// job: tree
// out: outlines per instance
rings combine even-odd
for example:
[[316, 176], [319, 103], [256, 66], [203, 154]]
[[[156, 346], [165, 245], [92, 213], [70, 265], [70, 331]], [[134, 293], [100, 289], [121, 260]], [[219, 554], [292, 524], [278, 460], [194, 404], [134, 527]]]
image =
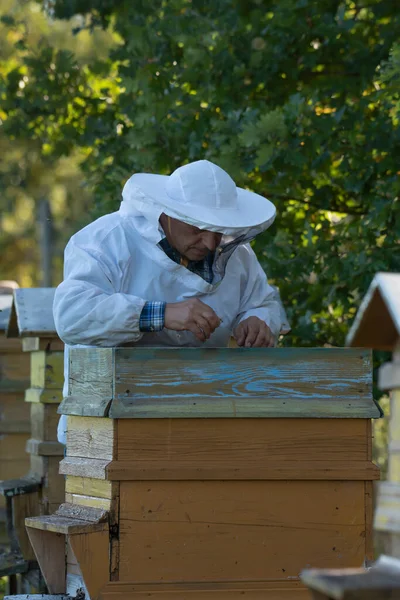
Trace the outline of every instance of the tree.
[[[57, 19], [81, 18], [82, 31], [101, 26], [116, 33], [119, 42], [107, 57], [78, 69], [72, 55], [59, 54], [49, 45], [33, 58], [27, 54], [23, 62], [3, 78], [4, 126], [7, 135], [17, 137], [26, 122], [30, 137], [52, 156], [61, 156], [79, 145], [87, 153], [83, 166], [96, 194], [95, 215], [117, 208], [123, 182], [134, 170], [167, 173], [186, 161], [207, 157], [226, 169], [240, 185], [247, 186], [271, 199], [279, 207], [277, 223], [254, 243], [256, 251], [270, 278], [279, 285], [294, 329], [286, 344], [341, 345], [362, 296], [376, 270], [400, 270], [399, 235], [399, 53], [400, 14], [391, 0], [280, 0], [139, 0], [133, 3], [126, 0], [54, 0], [45, 7]], [[21, 90], [20, 82], [25, 76], [29, 79]]]

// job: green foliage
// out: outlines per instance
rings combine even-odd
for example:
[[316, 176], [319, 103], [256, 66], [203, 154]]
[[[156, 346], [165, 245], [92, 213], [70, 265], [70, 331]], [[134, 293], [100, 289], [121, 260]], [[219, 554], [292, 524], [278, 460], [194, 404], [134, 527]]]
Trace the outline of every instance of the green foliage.
[[[82, 33], [93, 31], [100, 25], [113, 32], [115, 43], [110, 53], [97, 61], [83, 61], [45, 41], [35, 53], [22, 49], [23, 59], [1, 77], [4, 130], [9, 137], [27, 136], [41, 145], [42, 154], [55, 159], [79, 146], [86, 152], [83, 167], [96, 195], [95, 215], [117, 209], [123, 182], [134, 170], [167, 173], [186, 161], [204, 158], [217, 162], [239, 183], [268, 197], [278, 206], [277, 224], [255, 241], [255, 249], [268, 274], [280, 286], [294, 330], [284, 343], [302, 345], [341, 345], [360, 300], [376, 271], [400, 270], [399, 134], [400, 14], [393, 2], [382, 0], [353, 1], [321, 0], [222, 0], [216, 3], [209, 0], [77, 0], [44, 2], [46, 10], [57, 19], [75, 19], [74, 28]], [[7, 13], [1, 26], [9, 31], [20, 30], [18, 19]], [[24, 33], [18, 42], [27, 48]]]

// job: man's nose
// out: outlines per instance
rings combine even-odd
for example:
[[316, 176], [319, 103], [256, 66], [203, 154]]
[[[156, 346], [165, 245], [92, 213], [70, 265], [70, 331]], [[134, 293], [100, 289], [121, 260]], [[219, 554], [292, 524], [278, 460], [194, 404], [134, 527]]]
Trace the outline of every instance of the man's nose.
[[219, 244], [221, 239], [221, 234], [216, 233], [212, 232], [204, 232], [202, 238], [202, 240], [206, 248], [210, 251], [215, 251], [215, 250]]

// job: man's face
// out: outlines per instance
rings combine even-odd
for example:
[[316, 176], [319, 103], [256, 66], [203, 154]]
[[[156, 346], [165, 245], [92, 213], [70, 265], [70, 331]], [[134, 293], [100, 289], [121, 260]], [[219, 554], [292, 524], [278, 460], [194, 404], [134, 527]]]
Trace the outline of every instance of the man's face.
[[222, 234], [203, 230], [173, 218], [167, 216], [163, 214], [160, 218], [160, 222], [163, 228], [169, 243], [174, 248], [183, 256], [192, 261], [199, 261], [205, 258], [209, 252], [215, 251], [221, 240]]

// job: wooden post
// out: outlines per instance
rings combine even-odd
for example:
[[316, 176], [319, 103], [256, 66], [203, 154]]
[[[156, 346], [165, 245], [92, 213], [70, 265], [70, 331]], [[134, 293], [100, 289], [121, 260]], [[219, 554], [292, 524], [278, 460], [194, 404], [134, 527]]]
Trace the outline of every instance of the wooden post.
[[[253, 599], [306, 599], [308, 593], [298, 576], [303, 567], [355, 567], [372, 558], [372, 521], [370, 486], [379, 476], [379, 470], [371, 461], [371, 419], [381, 414], [372, 400], [372, 369], [370, 352], [344, 349], [99, 349], [71, 349], [69, 393], [59, 410], [68, 415], [67, 454], [60, 467], [66, 478], [66, 502], [54, 516], [27, 519], [27, 528], [45, 577], [51, 579], [56, 564], [66, 563], [64, 590], [56, 580], [53, 592], [74, 594], [82, 588], [91, 599], [113, 600], [116, 596], [129, 600], [159, 599], [206, 600], [213, 598], [240, 600], [245, 595]], [[68, 549], [63, 557], [44, 556], [41, 549], [48, 534], [64, 537]]]

